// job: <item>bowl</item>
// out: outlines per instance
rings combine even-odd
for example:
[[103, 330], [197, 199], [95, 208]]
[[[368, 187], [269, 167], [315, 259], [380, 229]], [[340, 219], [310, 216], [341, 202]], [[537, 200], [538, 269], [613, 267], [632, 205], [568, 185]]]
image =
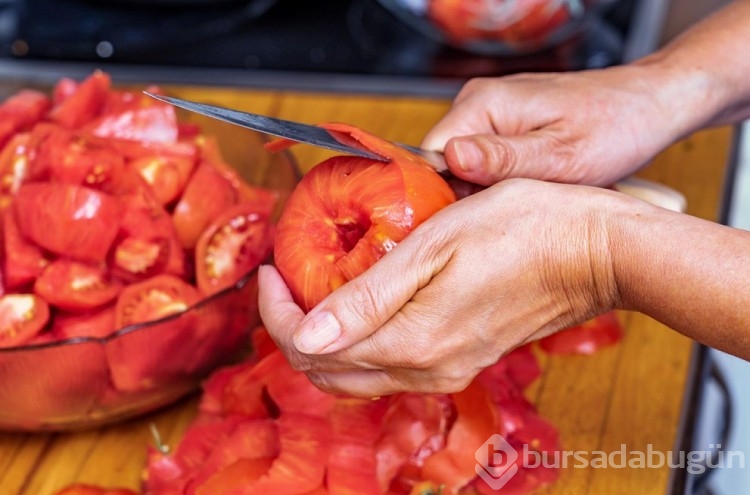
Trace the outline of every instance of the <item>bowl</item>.
[[424, 36], [447, 46], [474, 54], [506, 56], [531, 54], [560, 44], [579, 33], [586, 19], [618, 0], [379, 0], [381, 4], [403, 22]]
[[[126, 326], [104, 337], [79, 337], [62, 340], [36, 340], [34, 344], [0, 349], [0, 430], [55, 431], [92, 428], [144, 414], [169, 404], [198, 389], [202, 381], [212, 370], [245, 357], [250, 351], [250, 331], [260, 323], [257, 305], [257, 267], [233, 285], [204, 298], [183, 311], [157, 320]], [[301, 176], [292, 155], [285, 152], [272, 154], [262, 149], [266, 139], [257, 133], [202, 117], [180, 113], [180, 120], [198, 123], [206, 136], [215, 136], [224, 157], [248, 183], [276, 190], [280, 196], [272, 220], [277, 220], [284, 203]]]

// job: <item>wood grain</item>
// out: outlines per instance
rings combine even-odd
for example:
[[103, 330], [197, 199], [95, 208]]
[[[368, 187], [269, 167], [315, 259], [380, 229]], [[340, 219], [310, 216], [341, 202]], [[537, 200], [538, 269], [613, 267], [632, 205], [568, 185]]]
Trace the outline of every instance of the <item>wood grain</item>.
[[[542, 415], [560, 428], [564, 450], [615, 452], [625, 443], [628, 450], [645, 449], [649, 443], [655, 451], [667, 452], [673, 448], [682, 399], [686, 381], [691, 345], [688, 340], [643, 315], [623, 312], [619, 315], [628, 332], [622, 344], [589, 357], [542, 357], [543, 377], [528, 391]], [[90, 431], [50, 434], [0, 433], [0, 495], [50, 495], [70, 482], [88, 482], [110, 486], [139, 487], [147, 446], [152, 444], [150, 425], [154, 424], [167, 445], [176, 445], [193, 416], [198, 398], [192, 397], [159, 412], [135, 420]], [[449, 101], [440, 100], [332, 94], [283, 93], [225, 88], [167, 87], [169, 92], [178, 96], [313, 123], [342, 120], [389, 138], [415, 145], [448, 108]], [[703, 218], [716, 219], [733, 130], [724, 128], [695, 134], [664, 151], [640, 176], [661, 182], [682, 192], [688, 199], [689, 213]], [[658, 469], [565, 469], [559, 482], [541, 492], [548, 494], [664, 494], [669, 476], [669, 467]], [[299, 145], [292, 150], [303, 171], [330, 155], [327, 151]]]

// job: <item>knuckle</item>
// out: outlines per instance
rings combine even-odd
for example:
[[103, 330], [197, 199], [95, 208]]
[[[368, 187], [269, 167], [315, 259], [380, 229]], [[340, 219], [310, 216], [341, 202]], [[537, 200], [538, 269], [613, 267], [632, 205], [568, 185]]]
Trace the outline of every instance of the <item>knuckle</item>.
[[377, 289], [373, 285], [359, 281], [350, 282], [350, 289], [345, 296], [339, 302], [346, 314], [350, 315], [359, 320], [359, 323], [369, 326], [375, 325], [379, 326], [379, 322], [384, 321], [384, 309], [382, 309], [381, 298]]

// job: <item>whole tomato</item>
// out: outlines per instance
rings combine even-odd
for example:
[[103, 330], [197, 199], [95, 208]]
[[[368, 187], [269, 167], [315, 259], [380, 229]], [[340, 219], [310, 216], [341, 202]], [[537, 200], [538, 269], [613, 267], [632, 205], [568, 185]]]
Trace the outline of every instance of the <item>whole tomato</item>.
[[326, 124], [327, 128], [368, 150], [389, 159], [387, 163], [361, 157], [335, 156], [317, 165], [302, 179], [288, 200], [278, 224], [274, 253], [276, 264], [298, 304], [307, 311], [336, 289], [368, 268], [405, 238], [408, 233], [441, 208], [455, 201], [454, 192], [428, 163], [420, 157], [360, 129], [340, 124]]

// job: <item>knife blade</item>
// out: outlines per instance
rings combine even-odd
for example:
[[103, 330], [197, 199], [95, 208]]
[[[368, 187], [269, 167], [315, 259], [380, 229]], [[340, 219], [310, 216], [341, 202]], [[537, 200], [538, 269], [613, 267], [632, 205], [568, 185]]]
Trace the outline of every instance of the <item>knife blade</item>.
[[[143, 91], [148, 96], [183, 109], [267, 134], [288, 139], [297, 142], [325, 148], [351, 155], [363, 157], [387, 163], [388, 159], [371, 152], [345, 144], [344, 135], [337, 139], [337, 132], [328, 130], [321, 127], [286, 120], [192, 101], [151, 93]], [[448, 168], [442, 153], [437, 151], [424, 150], [416, 147], [399, 143], [393, 143], [425, 158], [442, 175], [450, 175]]]

